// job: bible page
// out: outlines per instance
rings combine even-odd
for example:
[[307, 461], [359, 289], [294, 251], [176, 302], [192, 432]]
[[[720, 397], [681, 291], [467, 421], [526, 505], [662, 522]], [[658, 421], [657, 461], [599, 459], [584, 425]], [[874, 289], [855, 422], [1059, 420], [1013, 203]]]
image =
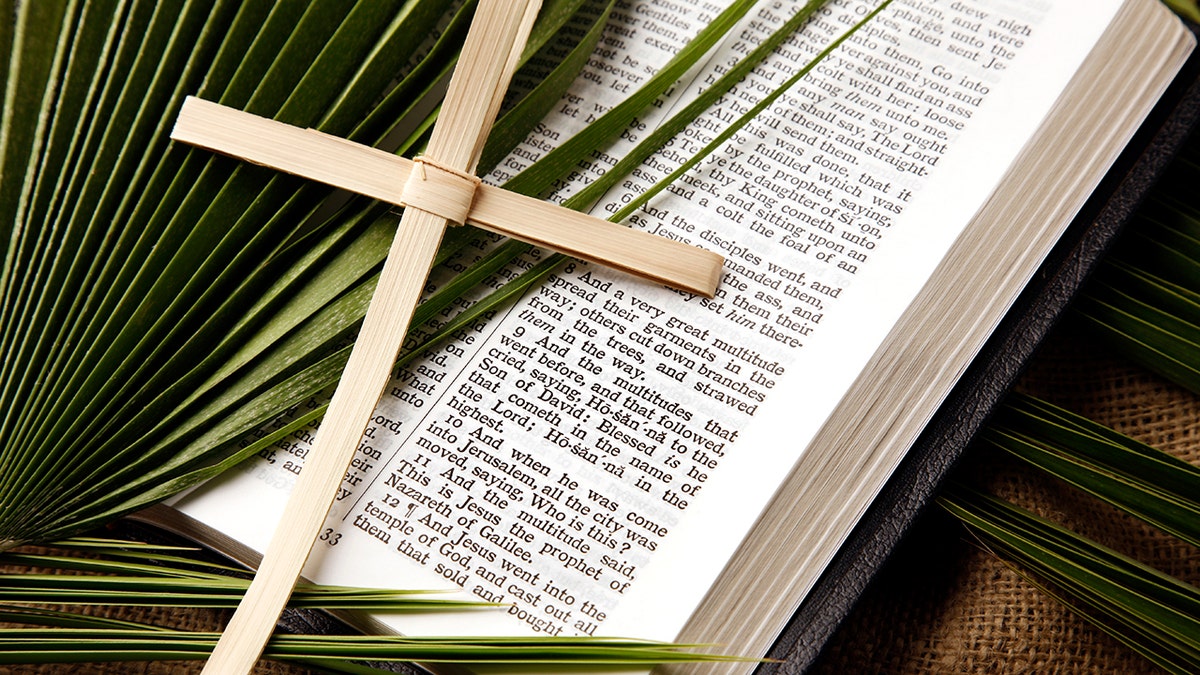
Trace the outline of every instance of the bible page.
[[[495, 610], [376, 617], [402, 633], [420, 634], [620, 635], [672, 640], [855, 377], [1039, 124], [1120, 5], [1116, 0], [1078, 3], [1019, 0], [897, 0], [730, 141], [629, 219], [628, 225], [711, 249], [727, 257], [722, 284], [713, 300], [670, 291], [594, 265], [571, 261], [515, 302], [402, 369], [382, 398], [304, 574], [314, 581], [343, 585], [462, 589], [462, 596], [504, 605]], [[592, 59], [553, 113], [487, 180], [500, 184], [624, 98], [724, 7], [708, 0], [620, 0]], [[834, 0], [750, 76], [597, 204], [591, 213], [609, 215], [692, 154], [876, 6], [860, 0]], [[173, 504], [183, 513], [259, 551], [265, 546], [315, 433], [313, 426]], [[722, 45], [610, 147], [595, 152], [549, 195], [560, 200], [610, 167], [638, 140], [787, 19], [800, 3], [768, 0], [753, 8]], [[494, 288], [546, 255], [535, 251], [486, 282]], [[466, 254], [432, 275], [431, 289], [473, 260]]]

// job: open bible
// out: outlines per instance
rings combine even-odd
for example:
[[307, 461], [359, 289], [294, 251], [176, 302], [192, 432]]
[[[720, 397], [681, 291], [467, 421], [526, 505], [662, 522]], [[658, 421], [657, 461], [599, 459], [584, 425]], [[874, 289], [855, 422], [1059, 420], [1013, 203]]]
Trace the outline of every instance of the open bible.
[[[667, 290], [585, 263], [568, 263], [520, 299], [401, 369], [374, 414], [304, 575], [328, 584], [462, 589], [463, 596], [503, 605], [487, 612], [352, 616], [363, 627], [414, 634], [615, 635], [712, 643], [748, 656], [764, 655], [907, 451], [1180, 67], [1193, 45], [1187, 29], [1154, 0], [1088, 2], [896, 0], [729, 142], [628, 219], [630, 226], [709, 248], [727, 257], [722, 285], [713, 300]], [[704, 0], [641, 0], [617, 5], [595, 54], [559, 106], [487, 180], [503, 182], [614, 105], [722, 8]], [[317, 428], [294, 433], [237, 470], [142, 516], [250, 562], [269, 539]], [[871, 1], [832, 1], [768, 60], [594, 207], [595, 215], [611, 213], [673, 169], [875, 7]], [[794, 11], [793, 4], [776, 0], [758, 6], [715, 53], [633, 124], [615, 146], [593, 153], [549, 198], [562, 199], [614, 164], [628, 147], [762, 40]], [[539, 261], [536, 250], [485, 283], [494, 286]], [[452, 259], [428, 281], [433, 291], [471, 260]], [[696, 665], [705, 672], [749, 670], [753, 664]]]

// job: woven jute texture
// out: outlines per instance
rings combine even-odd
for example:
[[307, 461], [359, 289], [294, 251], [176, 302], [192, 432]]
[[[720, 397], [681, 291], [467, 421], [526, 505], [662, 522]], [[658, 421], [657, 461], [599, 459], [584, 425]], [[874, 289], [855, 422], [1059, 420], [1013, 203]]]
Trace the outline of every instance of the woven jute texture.
[[[826, 650], [814, 670], [818, 673], [1157, 673], [1150, 664], [1040, 592], [969, 540], [960, 526], [934, 508], [922, 520], [886, 566]], [[1054, 332], [1022, 381], [1022, 389], [1196, 463], [1200, 463], [1200, 399], [1120, 359], [1067, 326]], [[1078, 492], [983, 447], [972, 447], [957, 475], [1191, 583], [1200, 585], [1200, 552], [1156, 532]], [[198, 672], [199, 664], [166, 663], [13, 667], [0, 673], [179, 675]], [[221, 613], [195, 610], [97, 608], [98, 613], [131, 620], [146, 620], [196, 630], [216, 630], [227, 616]], [[304, 670], [262, 661], [257, 674], [302, 675]]]
[[[0, 666], [0, 673], [40, 675], [193, 675], [202, 669], [202, 662], [171, 661], [155, 662], [103, 663], [91, 663], [33, 666], [28, 665]], [[87, 613], [129, 621], [133, 621], [194, 631], [219, 631], [232, 613], [224, 611], [171, 608], [136, 608], [107, 606], [87, 609]], [[277, 662], [261, 660], [253, 672], [257, 675], [308, 675], [309, 670]]]
[[[935, 507], [897, 551], [823, 653], [815, 673], [1152, 673], [1161, 671], [1038, 590], [973, 542], [960, 526]], [[1200, 463], [1200, 398], [1119, 358], [1068, 323], [1056, 330], [1039, 351], [1019, 388], [1194, 463]], [[955, 476], [965, 482], [980, 486], [1123, 553], [1193, 584], [1200, 584], [1200, 552], [1000, 453], [978, 444], [969, 450]]]

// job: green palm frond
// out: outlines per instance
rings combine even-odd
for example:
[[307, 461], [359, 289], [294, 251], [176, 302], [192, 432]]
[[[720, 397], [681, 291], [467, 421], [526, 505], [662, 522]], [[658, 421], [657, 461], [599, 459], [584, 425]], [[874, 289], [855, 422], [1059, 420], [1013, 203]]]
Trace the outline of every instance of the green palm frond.
[[988, 548], [1028, 573], [1028, 577], [1056, 597], [1060, 597], [1077, 612], [1164, 669], [1178, 674], [1200, 671], [1200, 590], [1001, 500], [973, 490], [952, 487], [939, 498], [939, 503], [968, 526]]
[[[179, 8], [134, 0], [22, 14], [13, 32], [14, 66], [6, 111], [29, 98], [41, 101], [42, 125], [9, 116], [4, 158], [27, 185], [6, 203], [14, 214], [5, 274], [0, 277], [0, 405], [0, 547], [67, 536], [163, 499], [231, 467], [292, 426], [245, 448], [240, 439], [323, 392], [336, 381], [399, 218], [388, 207], [360, 198], [343, 203], [327, 188], [166, 143], [166, 132], [183, 96], [190, 92], [285, 121], [415, 153], [438, 110], [427, 102], [447, 75], [473, 4], [456, 9], [441, 0], [341, 3], [184, 3]], [[709, 51], [754, 4], [739, 0], [715, 18], [669, 63], [629, 98], [505, 186], [531, 195], [545, 190], [595, 148], [611, 139]], [[580, 0], [547, 2], [524, 58], [529, 60], [569, 22], [584, 24], [583, 37], [508, 110], [493, 130], [484, 158], [497, 162], [559, 98], [600, 38], [608, 9], [591, 10]], [[509, 241], [432, 295], [417, 312], [406, 358], [474, 321], [548, 274], [561, 258], [553, 256], [428, 334], [420, 327], [529, 247]], [[821, 2], [806, 3], [784, 27], [666, 125], [681, 129], [806, 21]], [[623, 163], [577, 195], [568, 205], [580, 209], [659, 147], [666, 134], [643, 141]], [[437, 256], [446, 261], [479, 235], [470, 228], [456, 228]], [[56, 32], [63, 35], [58, 53], [25, 36]], [[427, 34], [440, 20], [446, 27], [430, 45], [407, 36]], [[304, 410], [292, 425], [309, 424], [324, 410]], [[55, 93], [79, 97], [78, 105], [64, 106]], [[50, 76], [62, 78], [61, 86], [36, 86]], [[71, 66], [95, 60], [94, 70]]]
[[1194, 22], [1200, 22], [1200, 7], [1195, 0], [1164, 0], [1165, 3], [1173, 10], [1182, 16]]
[[[0, 629], [0, 664], [57, 663], [169, 659], [205, 659], [220, 635], [91, 616], [59, 607], [88, 604], [233, 608], [249, 584], [248, 574], [189, 555], [190, 549], [105, 539], [74, 539], [52, 544], [53, 553], [13, 551], [0, 555], [0, 564], [37, 567], [46, 573], [0, 575], [0, 621], [26, 627]], [[348, 660], [600, 665], [633, 666], [682, 661], [731, 661], [744, 660], [699, 649], [705, 646], [612, 638], [552, 638], [426, 637], [320, 635], [280, 635], [272, 639], [265, 656], [335, 672], [358, 673], [383, 672]], [[488, 603], [442, 599], [428, 591], [346, 588], [301, 583], [291, 597], [289, 606], [364, 611], [494, 611]]]
[[[310, 334], [331, 303], [367, 283], [397, 218], [374, 205], [352, 201], [338, 209], [327, 205], [331, 190], [168, 144], [167, 132], [184, 95], [194, 93], [284, 120], [375, 144], [395, 134], [410, 152], [437, 111], [420, 113], [419, 106], [453, 64], [454, 45], [473, 8], [434, 0], [343, 3], [65, 3], [61, 12], [23, 11], [14, 30], [14, 58], [5, 107], [4, 186], [25, 185], [0, 205], [11, 222], [0, 289], [0, 350], [4, 352], [0, 431], [0, 541], [53, 538], [139, 506], [137, 495], [188, 474], [230, 452], [231, 439], [282, 412], [247, 407], [256, 397], [335, 348], [335, 340]], [[569, 21], [589, 21], [579, 0], [557, 0], [547, 4], [524, 58], [528, 59]], [[525, 134], [562, 92], [549, 87], [532, 90], [520, 103], [528, 116], [509, 116], [499, 124], [506, 142]], [[41, 114], [17, 116], [18, 103], [39, 97]], [[49, 34], [62, 34], [56, 55], [40, 54]], [[441, 39], [427, 46], [424, 39], [442, 21], [449, 21]], [[339, 324], [338, 340], [353, 334], [354, 318]], [[303, 347], [281, 356], [285, 336]], [[574, 74], [579, 57], [554, 68]], [[547, 77], [563, 88], [569, 76]], [[309, 392], [292, 391], [290, 406]]]
[[1080, 299], [1075, 311], [1095, 334], [1109, 342], [1131, 360], [1196, 393], [1200, 393], [1200, 204], [1196, 203], [1195, 188], [1200, 177], [1200, 143], [1192, 139], [1181, 158], [1172, 163], [1138, 212]]
[[[50, 544], [55, 553], [11, 551], [0, 555], [0, 564], [29, 566], [44, 571], [38, 573], [0, 574], [0, 604], [29, 603], [43, 604], [207, 607], [234, 608], [248, 586], [250, 579], [246, 571], [219, 565], [188, 554], [195, 549], [175, 548], [116, 540], [71, 539]], [[439, 598], [434, 591], [353, 588], [310, 584], [301, 582], [290, 599], [292, 607], [388, 611], [439, 610], [491, 607], [486, 603]]]
[[[1085, 618], [1170, 672], [1195, 672], [1200, 669], [1200, 590], [1106, 549], [1076, 533], [1040, 519], [994, 497], [963, 488], [953, 488], [939, 502], [964, 523], [984, 545]], [[1200, 143], [1193, 139], [1155, 187], [1073, 309], [1091, 335], [1103, 337], [1124, 356], [1200, 395], [1200, 206], [1194, 189], [1200, 176]], [[1059, 408], [1027, 396], [1011, 395], [981, 434], [981, 443], [1004, 451], [1193, 546], [1200, 547], [1200, 468]]]
[[[10, 604], [123, 604], [217, 607], [233, 605], [247, 582], [233, 570], [195, 564], [182, 552], [74, 539], [101, 559], [21, 553], [21, 543], [62, 538], [160, 500], [228, 469], [297, 426], [318, 420], [324, 408], [297, 409], [336, 382], [399, 218], [390, 207], [170, 143], [167, 134], [184, 96], [190, 94], [407, 155], [419, 152], [438, 113], [437, 101], [474, 8], [473, 0], [246, 1], [52, 0], [15, 4], [15, 20], [0, 27], [5, 80], [0, 150], [0, 543], [8, 562], [78, 573], [0, 575], [0, 620], [54, 629], [0, 629], [0, 662], [17, 663], [205, 657], [217, 637]], [[338, 672], [375, 672], [340, 659], [635, 665], [730, 658], [673, 645], [617, 639], [369, 638], [290, 636], [273, 640], [267, 654]], [[615, 1], [546, 0], [522, 60], [530, 69], [491, 133], [480, 171], [498, 162], [555, 105], [595, 48]], [[530, 195], [547, 191], [595, 148], [609, 142], [708, 53], [754, 5], [750, 0], [735, 0], [633, 95], [505, 186]], [[418, 309], [405, 358], [476, 320], [547, 274], [561, 262], [554, 255], [430, 332], [427, 324], [527, 249], [522, 243], [501, 244], [436, 292]], [[292, 598], [296, 606], [397, 611], [480, 608], [419, 593], [304, 586]], [[681, 130], [789, 35], [803, 27], [823, 0], [803, 4], [787, 24], [666, 124]], [[658, 133], [637, 146], [626, 160], [568, 203], [580, 209], [656, 150], [668, 134]], [[456, 228], [439, 251], [438, 262], [451, 260], [482, 236], [470, 228]], [[256, 443], [241, 440], [282, 416], [293, 422], [260, 432]]]
[[1200, 469], [1174, 457], [1044, 402], [1029, 397], [1013, 395], [1004, 403], [998, 416], [980, 435], [984, 442], [1008, 452], [1120, 509], [1200, 548]]

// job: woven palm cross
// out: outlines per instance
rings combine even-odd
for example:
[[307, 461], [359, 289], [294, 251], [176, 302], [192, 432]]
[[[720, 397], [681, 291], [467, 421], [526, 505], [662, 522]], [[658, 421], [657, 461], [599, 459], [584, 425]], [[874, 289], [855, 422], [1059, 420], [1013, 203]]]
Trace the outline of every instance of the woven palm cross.
[[371, 415], [388, 380], [434, 256], [447, 226], [464, 222], [589, 261], [611, 266], [690, 292], [712, 295], [720, 278], [723, 259], [716, 254], [479, 183], [474, 173], [488, 130], [497, 113], [538, 9], [538, 0], [484, 0], [478, 8], [424, 157], [414, 161], [311, 130], [304, 130], [196, 99], [186, 101], [172, 134], [174, 139], [406, 207], [356, 342], [315, 441], [255, 577], [204, 669], [204, 673], [246, 673], [254, 666], [305, 563]]

